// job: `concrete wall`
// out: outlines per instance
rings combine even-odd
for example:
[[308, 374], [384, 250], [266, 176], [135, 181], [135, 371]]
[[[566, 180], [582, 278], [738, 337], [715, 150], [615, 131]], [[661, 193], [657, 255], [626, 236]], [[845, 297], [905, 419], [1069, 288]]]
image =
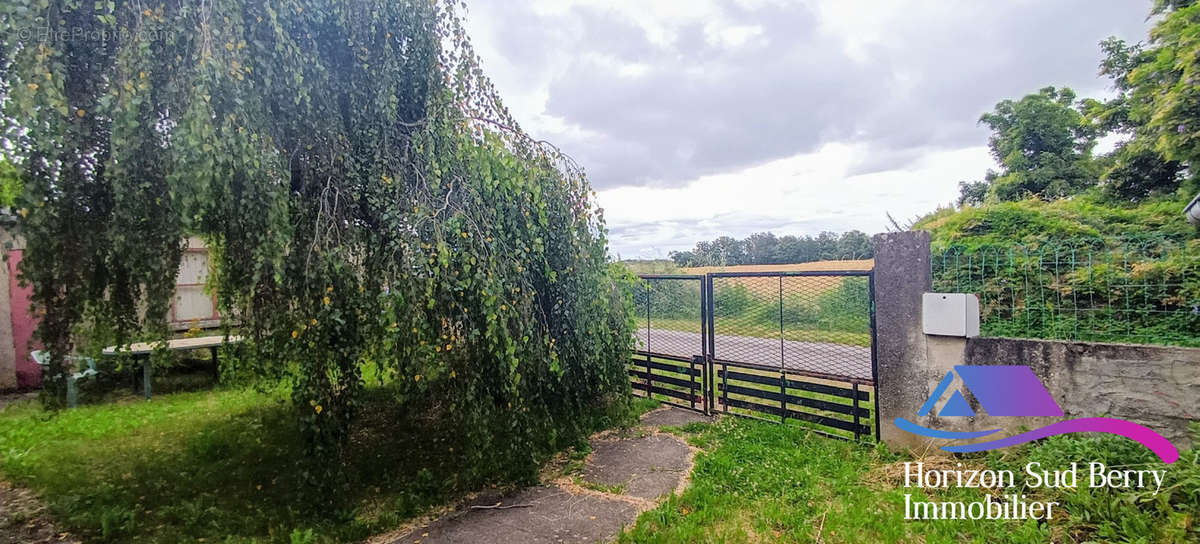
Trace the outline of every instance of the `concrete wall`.
[[967, 338], [960, 356], [970, 365], [1005, 364], [1030, 366], [1062, 408], [1066, 418], [1105, 416], [1133, 421], [1154, 429], [1182, 449], [1190, 442], [1187, 432], [1188, 422], [1200, 420], [1200, 349], [1158, 346], [993, 338]]
[[[960, 388], [977, 416], [939, 419], [935, 414], [919, 418], [916, 414], [942, 378], [957, 365], [1028, 365], [1063, 409], [1066, 418], [1106, 416], [1130, 420], [1151, 427], [1182, 449], [1188, 447], [1187, 424], [1200, 418], [1200, 349], [1157, 346], [992, 338], [965, 338], [923, 335], [920, 294], [931, 290], [928, 234], [920, 232], [882, 234], [875, 237], [877, 350], [881, 438], [893, 447], [906, 448], [918, 453], [933, 453], [949, 441], [926, 438], [900, 430], [893, 422], [898, 416], [933, 429], [963, 431], [1003, 428], [1013, 433], [1051, 423], [1061, 418], [991, 418], [964, 386]], [[941, 406], [962, 384], [957, 377], [935, 406]]]

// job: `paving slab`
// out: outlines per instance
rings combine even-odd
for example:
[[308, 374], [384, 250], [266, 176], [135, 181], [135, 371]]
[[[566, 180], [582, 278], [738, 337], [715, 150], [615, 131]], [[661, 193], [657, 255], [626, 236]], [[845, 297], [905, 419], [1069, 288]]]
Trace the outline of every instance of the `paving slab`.
[[444, 517], [426, 526], [418, 528], [396, 539], [394, 543], [495, 543], [500, 544], [581, 543], [602, 542], [612, 539], [626, 523], [636, 518], [640, 508], [634, 503], [588, 493], [575, 494], [553, 485], [525, 489], [502, 500], [501, 505], [530, 505], [526, 507], [502, 509], [464, 509]]
[[699, 412], [675, 407], [670, 407], [666, 409], [654, 410], [645, 414], [641, 420], [643, 425], [658, 427], [669, 426], [681, 426], [690, 423], [696, 422], [711, 423], [714, 419]]
[[[481, 495], [450, 513], [393, 538], [389, 534], [378, 541], [395, 544], [472, 543], [523, 543], [541, 544], [606, 542], [611, 540], [642, 511], [654, 507], [657, 499], [679, 488], [691, 469], [691, 449], [678, 437], [641, 430], [633, 434], [601, 434], [589, 441], [593, 450], [581, 471], [573, 476], [560, 477], [555, 483], [528, 488], [505, 496], [495, 494]], [[651, 428], [711, 420], [698, 413], [673, 407], [650, 412], [643, 417], [643, 425]], [[574, 477], [620, 493], [600, 491], [576, 484]]]
[[581, 480], [606, 486], [621, 486], [621, 494], [646, 499], [655, 499], [672, 491], [680, 484], [690, 466], [688, 446], [675, 437], [663, 434], [655, 434], [639, 438], [595, 440], [590, 442], [593, 451], [581, 474]]

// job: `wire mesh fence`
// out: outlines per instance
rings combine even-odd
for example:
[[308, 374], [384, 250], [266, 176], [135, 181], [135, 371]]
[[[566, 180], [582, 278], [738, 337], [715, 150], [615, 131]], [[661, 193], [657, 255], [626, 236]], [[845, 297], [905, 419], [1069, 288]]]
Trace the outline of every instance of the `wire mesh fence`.
[[997, 336], [1189, 346], [1200, 346], [1200, 240], [1185, 241], [1162, 238], [1129, 238], [1116, 241], [1097, 239], [1075, 239], [1021, 246], [950, 247], [932, 254], [931, 265], [934, 291], [978, 293], [981, 304], [981, 335]]
[[628, 372], [636, 394], [707, 413], [714, 411], [807, 426], [820, 433], [840, 438], [859, 439], [878, 435], [872, 354], [872, 274], [868, 271], [836, 272], [714, 273], [701, 276], [671, 275], [645, 275], [633, 296], [639, 323], [636, 348]]
[[858, 380], [871, 380], [870, 323], [869, 275], [797, 274], [753, 275], [732, 275], [712, 274], [711, 278], [713, 303], [713, 358]]
[[705, 353], [702, 329], [702, 296], [703, 276], [642, 276], [642, 284], [633, 294], [638, 323], [637, 347], [639, 351], [688, 358]]

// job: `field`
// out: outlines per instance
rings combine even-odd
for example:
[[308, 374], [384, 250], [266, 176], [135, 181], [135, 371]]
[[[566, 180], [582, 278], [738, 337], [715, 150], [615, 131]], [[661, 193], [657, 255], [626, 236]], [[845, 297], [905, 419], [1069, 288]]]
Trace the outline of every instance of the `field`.
[[789, 264], [751, 265], [721, 266], [715, 266], [680, 268], [680, 273], [689, 274], [701, 274], [723, 272], [785, 272], [802, 271], [871, 270], [873, 266], [873, 259], [863, 260], [831, 260]]
[[[838, 366], [854, 365], [859, 357], [838, 346], [866, 347], [870, 345], [870, 310], [869, 279], [863, 276], [842, 277], [834, 276], [712, 277], [712, 315], [716, 349], [728, 359], [757, 364], [779, 365], [785, 357], [794, 368], [843, 375], [849, 369]], [[650, 351], [688, 357], [699, 353], [701, 314], [701, 281], [650, 277], [634, 294], [638, 328], [650, 331]], [[781, 349], [780, 341], [796, 342], [785, 349]], [[871, 261], [855, 262], [860, 269]], [[772, 344], [752, 339], [767, 339], [776, 342]], [[693, 333], [693, 337], [676, 333]]]

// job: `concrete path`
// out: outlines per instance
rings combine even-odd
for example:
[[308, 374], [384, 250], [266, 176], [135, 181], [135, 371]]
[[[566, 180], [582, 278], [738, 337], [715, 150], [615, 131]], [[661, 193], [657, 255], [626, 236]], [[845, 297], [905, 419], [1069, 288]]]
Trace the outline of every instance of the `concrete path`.
[[622, 433], [604, 432], [589, 440], [592, 450], [580, 471], [556, 477], [553, 481], [505, 496], [478, 496], [444, 516], [402, 532], [398, 536], [372, 540], [397, 544], [436, 543], [592, 543], [610, 541], [641, 512], [655, 507], [661, 499], [686, 487], [692, 466], [693, 450], [679, 438], [658, 431], [659, 427], [708, 420], [701, 414], [677, 408], [662, 408], [646, 414], [640, 427]]
[[[715, 356], [720, 359], [772, 366], [777, 366], [782, 362], [788, 368], [869, 380], [872, 378], [870, 348], [843, 344], [785, 340], [781, 342], [779, 338], [764, 338], [716, 334], [714, 341]], [[644, 351], [648, 341], [651, 352], [684, 357], [691, 357], [701, 353], [701, 335], [696, 333], [653, 328], [649, 329], [641, 328], [638, 333], [638, 347]]]

